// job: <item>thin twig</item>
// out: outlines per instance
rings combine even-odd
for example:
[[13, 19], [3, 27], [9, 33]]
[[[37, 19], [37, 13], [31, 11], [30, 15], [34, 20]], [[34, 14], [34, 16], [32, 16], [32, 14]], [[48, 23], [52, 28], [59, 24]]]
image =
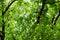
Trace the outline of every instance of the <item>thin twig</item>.
[[6, 12], [9, 8], [16, 0], [13, 0], [6, 8], [4, 12], [5, 14]]
[[[52, 18], [52, 26], [53, 26], [57, 23], [56, 22], [58, 19], [60, 15], [60, 9], [59, 12], [53, 20]], [[51, 28], [53, 29], [53, 27]]]

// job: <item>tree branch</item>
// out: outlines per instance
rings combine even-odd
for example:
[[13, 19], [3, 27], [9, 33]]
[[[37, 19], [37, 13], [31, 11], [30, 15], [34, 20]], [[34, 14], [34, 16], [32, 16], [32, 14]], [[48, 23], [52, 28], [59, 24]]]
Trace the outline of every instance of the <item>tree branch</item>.
[[[53, 16], [52, 22], [52, 26], [56, 24], [56, 22], [58, 19], [60, 15], [60, 9], [59, 12], [54, 19], [54, 17]], [[52, 28], [53, 30], [53, 27]]]
[[16, 0], [13, 0], [6, 8], [4, 12], [5, 14], [6, 12], [9, 8]]
[[36, 21], [37, 25], [40, 21], [40, 16], [41, 16], [44, 9], [45, 3], [46, 5], [46, 0], [43, 0], [42, 4], [42, 8], [40, 9], [37, 19], [37, 23]]
[[[0, 35], [1, 36], [1, 40], [4, 40], [5, 34], [5, 26], [4, 15], [12, 4], [13, 4], [15, 0], [13, 0], [7, 7], [4, 12], [3, 10], [5, 9], [3, 8], [2, 13], [2, 35]], [[3, 7], [3, 4], [2, 6]]]

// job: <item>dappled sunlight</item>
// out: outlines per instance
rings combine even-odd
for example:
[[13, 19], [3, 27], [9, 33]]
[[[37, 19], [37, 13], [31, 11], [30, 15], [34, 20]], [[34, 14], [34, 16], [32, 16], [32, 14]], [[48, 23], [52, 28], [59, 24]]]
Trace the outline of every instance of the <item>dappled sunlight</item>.
[[52, 0], [54, 1], [50, 0], [1, 0], [0, 3], [0, 40], [5, 40], [3, 39], [8, 40], [60, 40], [60, 5], [59, 7], [60, 3], [60, 0]]

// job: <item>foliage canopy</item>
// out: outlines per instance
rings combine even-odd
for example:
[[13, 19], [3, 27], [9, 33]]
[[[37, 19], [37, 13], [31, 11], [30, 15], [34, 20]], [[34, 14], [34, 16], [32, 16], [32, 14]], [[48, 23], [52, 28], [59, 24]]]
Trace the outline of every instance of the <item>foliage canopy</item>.
[[[1, 32], [2, 30], [4, 28], [2, 27], [4, 24], [5, 29], [4, 27], [5, 31], [4, 32], [5, 36], [5, 40], [60, 40], [60, 16], [59, 18], [60, 14], [60, 5], [59, 7], [60, 3], [60, 0], [0, 0], [0, 30]], [[2, 22], [3, 19], [4, 22]], [[53, 28], [53, 29], [50, 28], [54, 27]], [[1, 33], [0, 31], [0, 35], [1, 35]], [[5, 21], [5, 25], [4, 23]]]

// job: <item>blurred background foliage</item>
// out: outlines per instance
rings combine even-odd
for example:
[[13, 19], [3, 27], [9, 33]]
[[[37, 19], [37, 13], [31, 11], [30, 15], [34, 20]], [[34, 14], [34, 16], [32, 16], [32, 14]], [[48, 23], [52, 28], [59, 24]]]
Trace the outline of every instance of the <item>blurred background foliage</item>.
[[[4, 20], [5, 20], [5, 40], [60, 40], [60, 18], [57, 20], [57, 22], [54, 28], [54, 30], [52, 30], [50, 27], [51, 27], [52, 24], [51, 21], [53, 16], [57, 15], [58, 11], [59, 8], [58, 8], [58, 3], [54, 3], [54, 2], [56, 2], [56, 0], [48, 0], [46, 1], [46, 5], [44, 9], [43, 14], [41, 15], [41, 20], [40, 20], [41, 22], [39, 24], [34, 24], [36, 21], [37, 20], [38, 13], [42, 6], [42, 0], [18, 0], [16, 1], [10, 6], [9, 10], [6, 12], [6, 14], [4, 15]], [[1, 20], [2, 20], [2, 16], [1, 13], [2, 13], [2, 9], [4, 8], [5, 10], [7, 6], [9, 5], [9, 3], [11, 3], [12, 2], [12, 0], [0, 0], [0, 31], [2, 26], [2, 21]], [[3, 1], [3, 4], [2, 4], [2, 1]], [[2, 8], [2, 5], [3, 5], [3, 8]], [[53, 3], [54, 3], [54, 4]]]

